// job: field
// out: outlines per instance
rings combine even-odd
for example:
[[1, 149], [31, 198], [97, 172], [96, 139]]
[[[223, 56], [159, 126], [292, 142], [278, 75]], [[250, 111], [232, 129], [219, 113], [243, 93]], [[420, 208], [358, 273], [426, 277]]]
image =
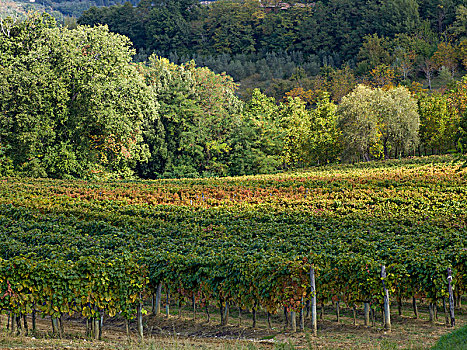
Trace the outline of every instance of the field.
[[[467, 175], [448, 157], [425, 157], [396, 161], [377, 162], [355, 165], [318, 167], [305, 172], [237, 178], [111, 182], [7, 178], [0, 178], [0, 307], [3, 312], [1, 325], [4, 330], [10, 314], [9, 330], [4, 332], [6, 348], [16, 346], [14, 334], [26, 332], [23, 317], [27, 320], [30, 334], [34, 317], [36, 335], [42, 337], [54, 333], [57, 338], [104, 338], [111, 348], [126, 348], [126, 324], [130, 338], [143, 330], [144, 338], [175, 339], [179, 342], [165, 347], [219, 347], [215, 337], [225, 340], [220, 346], [246, 348], [255, 347], [364, 348], [427, 348], [448, 330], [449, 314], [447, 269], [452, 268], [457, 327], [466, 323], [461, 296], [466, 291], [467, 227]], [[315, 272], [318, 310], [318, 338], [311, 337], [310, 269]], [[383, 282], [390, 295], [392, 328], [382, 324]], [[62, 340], [43, 340], [40, 346], [52, 348]], [[263, 340], [259, 343], [238, 343], [239, 339]], [[381, 279], [382, 264], [388, 276]]]

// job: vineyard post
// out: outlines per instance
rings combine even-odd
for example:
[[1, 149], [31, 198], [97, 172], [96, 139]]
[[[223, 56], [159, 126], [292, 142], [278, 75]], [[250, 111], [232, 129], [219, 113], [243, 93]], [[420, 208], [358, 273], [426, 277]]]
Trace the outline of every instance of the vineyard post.
[[389, 294], [385, 284], [385, 279], [387, 276], [386, 272], [385, 267], [386, 266], [382, 265], [381, 272], [381, 277], [383, 285], [384, 295], [384, 316], [385, 318], [384, 327], [389, 333], [391, 330], [390, 309], [389, 302]]
[[209, 310], [208, 306], [209, 308], [207, 297], [205, 297], [205, 310], [207, 317], [207, 321], [206, 321], [209, 325], [210, 321], [210, 315]]
[[219, 299], [219, 304], [220, 320], [220, 326], [224, 326], [224, 318], [223, 303], [223, 299], [221, 296]]
[[414, 295], [412, 300], [414, 315], [415, 315], [415, 319], [418, 319], [418, 309], [416, 299]]
[[166, 285], [166, 317], [169, 318], [169, 310], [170, 312], [169, 307], [169, 287], [170, 286]]
[[99, 324], [100, 326], [99, 318], [100, 318], [98, 314], [96, 314], [93, 320], [94, 326], [94, 335], [93, 333], [94, 339], [99, 340]]
[[54, 317], [51, 318], [52, 327], [52, 331], [54, 335], [56, 335], [58, 331], [58, 328], [57, 319]]
[[453, 291], [451, 281], [452, 283], [452, 272], [450, 268], [447, 269], [448, 281], [449, 303], [450, 319], [451, 327], [454, 327], [455, 325], [454, 305]]
[[443, 300], [443, 306], [445, 317], [445, 324], [448, 328], [450, 325], [450, 318], [446, 301], [446, 297], [443, 297], [442, 302]]
[[364, 303], [364, 324], [365, 326], [369, 326], [370, 320], [370, 306], [368, 302], [366, 300]]
[[162, 282], [159, 282], [157, 287], [155, 299], [155, 308], [153, 311], [153, 313], [157, 315], [160, 313], [161, 309], [162, 290]]
[[193, 291], [192, 300], [193, 316], [193, 321], [197, 320], [196, 319], [196, 298], [194, 293]]
[[398, 315], [401, 316], [402, 316], [402, 299], [400, 294], [400, 290], [397, 297], [398, 309]]
[[64, 328], [62, 314], [59, 315], [61, 316], [57, 319], [58, 321], [58, 323], [59, 337], [62, 338], [64, 334]]
[[[100, 311], [99, 326], [99, 334], [98, 339], [101, 340], [102, 336], [103, 326], [104, 318], [104, 314], [105, 310], [104, 309]], [[60, 324], [62, 325], [62, 320], [61, 318]]]
[[435, 322], [434, 315], [434, 303], [431, 301], [429, 304], [429, 321], [430, 323], [434, 323]]
[[310, 269], [310, 273], [311, 295], [311, 321], [313, 336], [317, 336], [317, 297], [315, 279], [315, 270], [312, 266]]
[[139, 339], [142, 341], [143, 339], [143, 331], [142, 312], [142, 304], [141, 293], [140, 296], [137, 306], [137, 327]]
[[295, 332], [297, 331], [296, 322], [296, 313], [295, 311], [291, 311], [291, 322], [292, 332], [296, 333]]
[[32, 332], [35, 332], [36, 330], [36, 315], [35, 304], [33, 304], [32, 315]]
[[126, 316], [125, 319], [125, 328], [128, 341], [130, 338], [129, 320]]
[[299, 316], [299, 323], [300, 331], [304, 331], [304, 326], [305, 310], [304, 299], [302, 295], [301, 302], [301, 306]]
[[353, 313], [353, 325], [355, 326], [357, 323], [356, 319], [357, 313], [357, 306], [354, 302], [352, 309]]

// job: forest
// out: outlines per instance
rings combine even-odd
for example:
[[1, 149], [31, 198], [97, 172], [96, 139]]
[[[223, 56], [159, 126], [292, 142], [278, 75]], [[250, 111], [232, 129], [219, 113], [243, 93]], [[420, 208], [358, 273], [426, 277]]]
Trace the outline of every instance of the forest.
[[92, 7], [75, 22], [62, 23], [46, 13], [33, 13], [24, 18], [6, 17], [1, 20], [0, 56], [0, 174], [63, 178], [167, 178], [229, 176], [279, 172], [284, 170], [336, 162], [353, 162], [465, 151], [467, 142], [467, 78], [463, 76], [467, 65], [467, 10], [462, 4], [451, 1], [438, 8], [430, 2], [395, 1], [362, 5], [347, 1], [292, 3], [231, 2], [223, 0], [207, 5], [184, 1], [129, 3], [107, 7]]

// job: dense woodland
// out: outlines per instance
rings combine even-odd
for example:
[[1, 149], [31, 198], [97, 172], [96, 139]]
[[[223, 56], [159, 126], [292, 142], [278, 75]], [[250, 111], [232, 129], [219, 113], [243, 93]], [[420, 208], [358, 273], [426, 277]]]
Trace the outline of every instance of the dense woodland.
[[180, 1], [164, 3], [142, 1], [136, 7], [129, 4], [89, 9], [78, 21], [79, 25], [62, 25], [46, 14], [33, 14], [22, 20], [7, 17], [1, 21], [0, 46], [0, 173], [45, 177], [109, 178], [138, 176], [144, 178], [222, 176], [278, 172], [285, 169], [345, 161], [363, 161], [466, 150], [467, 139], [467, 78], [461, 76], [467, 67], [467, 9], [454, 0], [438, 8], [430, 2], [398, 1], [359, 5], [354, 1], [335, 1], [301, 4], [272, 3], [219, 1], [209, 5]]

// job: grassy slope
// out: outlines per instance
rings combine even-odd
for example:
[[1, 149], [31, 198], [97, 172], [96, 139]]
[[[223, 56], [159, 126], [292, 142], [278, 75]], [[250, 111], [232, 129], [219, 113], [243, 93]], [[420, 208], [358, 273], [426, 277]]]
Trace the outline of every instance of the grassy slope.
[[463, 327], [445, 335], [441, 337], [437, 344], [431, 350], [460, 350], [467, 349], [467, 326]]

